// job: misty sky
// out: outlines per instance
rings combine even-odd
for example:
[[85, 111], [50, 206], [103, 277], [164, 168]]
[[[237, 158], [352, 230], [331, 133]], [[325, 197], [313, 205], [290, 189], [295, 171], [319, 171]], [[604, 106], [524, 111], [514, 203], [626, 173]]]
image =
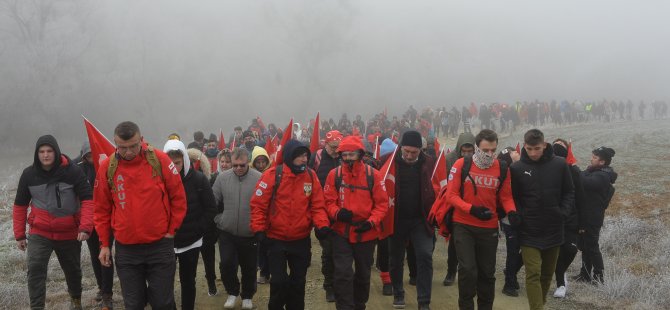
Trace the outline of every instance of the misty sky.
[[[79, 139], [85, 137], [80, 115], [85, 114], [108, 136], [118, 122], [128, 119], [138, 121], [146, 136], [162, 139], [175, 130], [189, 139], [194, 129], [215, 132], [222, 126], [227, 133], [236, 125], [246, 125], [256, 114], [283, 127], [291, 115], [302, 123], [319, 111], [326, 117], [338, 117], [342, 113], [371, 115], [387, 106], [390, 113], [399, 114], [409, 105], [438, 107], [479, 102], [567, 99], [668, 100], [670, 80], [670, 1], [362, 1], [305, 0], [285, 1], [144, 1], [63, 1], [56, 4], [41, 35], [22, 36], [16, 21], [4, 14], [0, 18], [0, 103], [4, 116], [0, 142], [12, 130], [24, 127], [26, 121], [37, 124], [27, 137], [31, 145], [39, 135], [51, 131]], [[19, 0], [3, 0], [3, 12], [16, 1], [29, 23], [36, 9]]]

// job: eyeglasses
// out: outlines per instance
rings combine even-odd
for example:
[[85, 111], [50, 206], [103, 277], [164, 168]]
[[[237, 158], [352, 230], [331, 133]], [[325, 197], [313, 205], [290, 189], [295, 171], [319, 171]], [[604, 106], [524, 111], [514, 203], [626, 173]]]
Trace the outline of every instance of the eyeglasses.
[[247, 167], [247, 164], [233, 164], [232, 167], [235, 168], [243, 168]]

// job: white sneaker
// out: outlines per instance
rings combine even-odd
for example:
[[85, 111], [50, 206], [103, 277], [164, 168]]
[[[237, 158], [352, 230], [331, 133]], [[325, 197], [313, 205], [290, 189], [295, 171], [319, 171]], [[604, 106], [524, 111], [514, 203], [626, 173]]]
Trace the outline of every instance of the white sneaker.
[[552, 295], [556, 298], [565, 298], [566, 294], [566, 288], [565, 286], [561, 286], [556, 289], [554, 295]]
[[252, 299], [243, 299], [241, 309], [253, 309], [253, 306]]
[[229, 295], [224, 305], [224, 309], [234, 309], [237, 301], [238, 296]]

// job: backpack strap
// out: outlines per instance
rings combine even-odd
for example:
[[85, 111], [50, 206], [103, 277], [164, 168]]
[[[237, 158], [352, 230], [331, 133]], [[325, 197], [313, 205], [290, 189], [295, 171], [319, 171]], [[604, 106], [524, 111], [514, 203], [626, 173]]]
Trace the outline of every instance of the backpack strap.
[[496, 191], [496, 194], [498, 194], [503, 185], [504, 182], [507, 176], [508, 166], [507, 168], [507, 163], [506, 161], [498, 160], [499, 164], [500, 171], [499, 178], [499, 183], [498, 187]]
[[280, 185], [283, 173], [283, 164], [281, 164], [276, 166], [275, 177], [275, 182], [270, 200], [270, 213], [275, 215], [276, 211], [276, 206], [275, 199], [277, 191]]
[[109, 188], [112, 193], [116, 193], [116, 188], [114, 185], [114, 176], [116, 171], [118, 167], [118, 160], [117, 155], [115, 152], [110, 158], [108, 167], [107, 172], [107, 180]]
[[146, 158], [149, 164], [151, 165], [152, 169], [152, 177], [154, 177], [158, 176], [162, 178], [163, 178], [161, 164], [155, 152], [155, 150], [153, 146], [148, 144], [145, 153]]
[[[374, 176], [373, 168], [369, 165], [365, 163], [366, 173], [366, 179], [367, 187], [356, 186], [347, 184], [344, 186], [351, 189], [364, 189], [369, 191], [371, 199], [373, 198]], [[335, 178], [335, 186], [338, 194], [342, 185], [342, 179], [341, 166], [338, 166], [336, 171]]]
[[472, 187], [473, 185], [474, 194], [477, 195], [477, 189], [476, 184], [474, 180], [469, 173], [472, 165], [472, 158], [470, 157], [463, 157], [464, 161], [462, 168], [461, 175], [460, 197], [463, 198], [464, 196], [464, 186], [466, 178], [469, 178], [471, 181]]
[[366, 165], [366, 176], [368, 187], [368, 189], [370, 193], [371, 200], [375, 201], [374, 200], [373, 190], [374, 184], [374, 174], [373, 169], [370, 165]]

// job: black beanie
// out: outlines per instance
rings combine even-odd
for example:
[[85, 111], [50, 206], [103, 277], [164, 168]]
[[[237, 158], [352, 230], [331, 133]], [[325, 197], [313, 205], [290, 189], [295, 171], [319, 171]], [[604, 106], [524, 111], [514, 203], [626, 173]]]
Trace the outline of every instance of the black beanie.
[[615, 154], [615, 151], [611, 148], [610, 148], [602, 146], [601, 147], [594, 149], [592, 153], [597, 156], [602, 160], [607, 161], [605, 162], [610, 162], [612, 158]]
[[511, 147], [507, 147], [500, 152], [497, 157], [499, 160], [504, 161], [507, 163], [507, 167], [509, 167], [513, 162], [512, 158], [511, 157], [511, 151], [515, 151], [515, 149]]
[[568, 150], [562, 145], [558, 143], [554, 143], [552, 147], [553, 147], [554, 155], [565, 158], [567, 158], [568, 154]]
[[400, 145], [403, 146], [410, 146], [420, 148], [422, 148], [423, 143], [422, 142], [422, 138], [420, 133], [416, 131], [412, 130], [405, 132], [402, 137]]

